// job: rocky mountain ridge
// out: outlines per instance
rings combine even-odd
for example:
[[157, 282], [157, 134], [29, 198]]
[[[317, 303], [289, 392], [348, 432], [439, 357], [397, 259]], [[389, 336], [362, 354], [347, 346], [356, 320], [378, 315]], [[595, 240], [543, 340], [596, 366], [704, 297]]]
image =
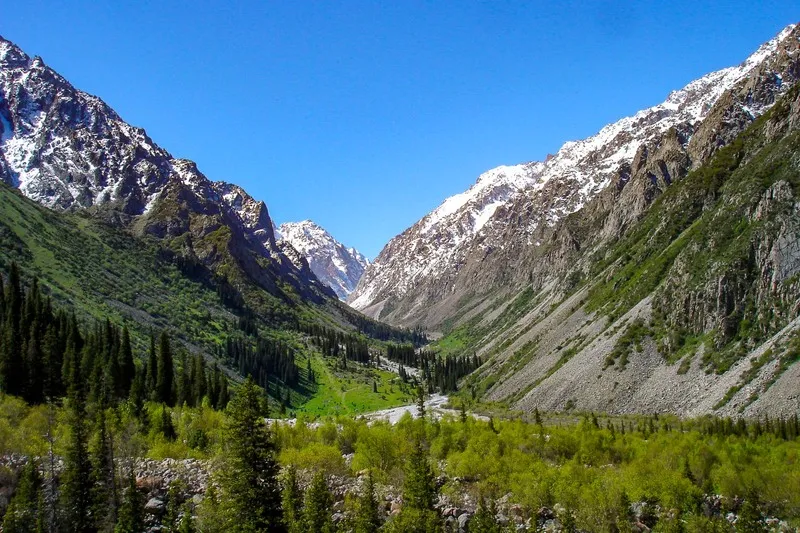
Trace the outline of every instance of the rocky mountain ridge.
[[[697, 146], [711, 147], [724, 144], [725, 139], [692, 143], [692, 137], [699, 131], [703, 140], [710, 134], [699, 129], [719, 101], [737, 87], [745, 87], [751, 96], [738, 110], [736, 131], [769, 108], [774, 99], [790, 86], [782, 77], [794, 78], [796, 73], [785, 71], [787, 53], [796, 48], [796, 27], [790, 25], [739, 65], [711, 73], [670, 94], [666, 101], [603, 128], [598, 134], [583, 141], [565, 143], [556, 155], [544, 161], [493, 169], [482, 175], [468, 191], [447, 199], [442, 205], [400, 235], [390, 241], [368, 269], [349, 301], [356, 308], [372, 316], [405, 325], [421, 323], [434, 327], [455, 313], [465, 293], [488, 291], [511, 281], [520, 284], [519, 276], [531, 277], [527, 269], [517, 269], [520, 250], [514, 258], [494, 259], [498, 255], [510, 255], [506, 249], [511, 245], [529, 254], [544, 243], [560, 220], [579, 210], [611, 185], [629, 179], [630, 168], [642, 147], [660, 145], [668, 132], [681, 147], [687, 145], [697, 153]], [[672, 172], [667, 179], [680, 176], [714, 152], [712, 147]], [[501, 272], [494, 268], [495, 263], [502, 265]]]
[[295, 249], [307, 262], [311, 270], [320, 281], [331, 288], [341, 300], [346, 300], [349, 295], [355, 288], [369, 263], [368, 259], [356, 249], [346, 247], [338, 241], [326, 230], [310, 220], [305, 220], [297, 223], [283, 223], [276, 230], [279, 239], [285, 241]]
[[[334, 294], [316, 279], [310, 269], [297, 266], [275, 239], [272, 220], [264, 202], [256, 201], [238, 186], [209, 180], [192, 161], [174, 158], [151, 140], [143, 129], [130, 126], [100, 99], [76, 89], [38, 57], [31, 58], [12, 43], [0, 37], [0, 179], [16, 187], [26, 196], [52, 209], [65, 210], [87, 209], [114, 224], [129, 228], [136, 234], [159, 238], [184, 258], [205, 265], [216, 275], [225, 277], [234, 286], [242, 287], [252, 282], [280, 299], [291, 299], [291, 291], [303, 298], [320, 303]], [[287, 284], [295, 288], [288, 293], [284, 288]]]

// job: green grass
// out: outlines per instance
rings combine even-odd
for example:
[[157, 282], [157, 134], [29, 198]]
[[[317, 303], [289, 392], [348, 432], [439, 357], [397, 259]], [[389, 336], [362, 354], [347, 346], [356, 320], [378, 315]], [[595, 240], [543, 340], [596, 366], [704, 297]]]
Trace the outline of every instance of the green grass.
[[[316, 377], [316, 383], [310, 397], [299, 400], [302, 402], [294, 410], [295, 414], [301, 413], [312, 416], [341, 415], [351, 415], [389, 408], [414, 402], [412, 395], [402, 390], [398, 376], [393, 373], [348, 362], [348, 370], [336, 369], [333, 360], [318, 356], [312, 356], [312, 368]], [[378, 392], [373, 392], [373, 382], [377, 383]]]
[[431, 344], [431, 349], [438, 351], [443, 356], [458, 356], [465, 355], [469, 348], [478, 341], [477, 328], [471, 323], [456, 327], [456, 328], [442, 338]]
[[26, 279], [37, 276], [56, 304], [74, 309], [82, 320], [101, 320], [108, 318], [119, 324], [126, 323], [140, 340], [152, 330], [168, 329], [186, 342], [207, 347], [214, 345], [233, 327], [234, 317], [221, 303], [213, 288], [187, 278], [175, 265], [162, 258], [156, 245], [135, 238], [84, 215], [54, 213], [31, 202], [6, 186], [0, 186], [0, 268], [6, 271], [13, 260], [19, 264]]

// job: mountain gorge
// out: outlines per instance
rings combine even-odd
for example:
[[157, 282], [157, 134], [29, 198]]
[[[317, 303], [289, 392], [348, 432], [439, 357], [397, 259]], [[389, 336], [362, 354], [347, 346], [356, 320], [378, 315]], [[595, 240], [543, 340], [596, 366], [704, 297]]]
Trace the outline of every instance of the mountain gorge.
[[691, 416], [711, 412], [731, 414], [793, 413], [800, 405], [792, 380], [796, 379], [794, 330], [798, 313], [796, 208], [798, 167], [795, 154], [797, 82], [800, 71], [800, 29], [790, 25], [741, 64], [708, 75], [671, 94], [665, 102], [608, 126], [587, 140], [567, 143], [546, 161], [494, 169], [482, 175], [471, 189], [450, 199], [389, 243], [368, 269], [349, 301], [358, 309], [396, 324], [421, 324], [446, 333], [439, 345], [444, 352], [474, 351], [488, 361], [466, 384], [487, 399], [526, 409], [638, 412], [669, 411]]
[[[396, 341], [419, 340], [419, 327], [445, 334], [433, 347], [442, 355], [478, 355], [485, 364], [461, 383], [473, 396], [527, 410], [592, 410], [616, 413], [668, 411], [685, 415], [791, 413], [798, 408], [795, 380], [800, 263], [796, 151], [800, 29], [790, 25], [739, 65], [709, 74], [670, 94], [664, 102], [607, 126], [590, 139], [568, 143], [544, 161], [497, 167], [481, 175], [468, 191], [454, 196], [389, 243], [372, 263], [309, 220], [275, 226], [266, 205], [235, 184], [207, 179], [192, 161], [174, 158], [139, 129], [129, 125], [98, 98], [79, 91], [37, 58], [30, 58], [10, 42], [0, 39], [0, 177], [5, 203], [0, 221], [3, 265], [15, 260], [48, 283], [58, 299], [79, 301], [89, 316], [137, 322], [139, 335], [153, 325], [181, 330], [181, 339], [197, 351], [216, 347], [237, 328], [279, 337], [320, 325]], [[288, 336], [299, 350], [304, 342], [299, 334]], [[28, 205], [13, 189], [45, 208]], [[138, 250], [137, 262], [125, 260], [131, 250]], [[155, 276], [139, 273], [153, 265]], [[371, 319], [340, 302], [344, 299]]]
[[[586, 140], [569, 142], [545, 160], [495, 167], [389, 242], [373, 262], [310, 219], [277, 225], [265, 203], [234, 183], [209, 179], [192, 160], [174, 157], [96, 97], [80, 91], [42, 61], [0, 37], [0, 531], [272, 533], [727, 532], [800, 531], [800, 25], [790, 25], [737, 66], [713, 72], [670, 94], [664, 102], [608, 125]], [[217, 148], [245, 136], [293, 161], [290, 173], [276, 173], [273, 191], [299, 184], [305, 200], [325, 189], [325, 208], [388, 221], [391, 210], [355, 197], [352, 187], [326, 187], [348, 146], [370, 174], [341, 173], [366, 196], [400, 202], [403, 194], [371, 195], [369, 188], [393, 173], [374, 173], [378, 145], [349, 143], [365, 123], [386, 125], [397, 156], [404, 158], [402, 123], [369, 111], [366, 98], [408, 114], [415, 133], [431, 124], [397, 92], [382, 93], [386, 81], [406, 83], [435, 107], [442, 107], [424, 77], [446, 77], [477, 95], [469, 77], [451, 76], [449, 59], [473, 71], [510, 53], [520, 57], [519, 38], [543, 30], [546, 40], [564, 46], [546, 11], [489, 6], [410, 6], [406, 25], [402, 6], [358, 8], [240, 5], [219, 26], [207, 23], [229, 6], [208, 4], [197, 12], [149, 5], [142, 34], [115, 10], [56, 12], [62, 33], [17, 5], [14, 20], [35, 21], [52, 38], [68, 37], [86, 21], [113, 20], [113, 40], [136, 34], [135, 51], [161, 31], [156, 18], [180, 12], [183, 29], [206, 40], [206, 49], [175, 29], [174, 44], [203, 61], [180, 74], [191, 80], [197, 67], [222, 81], [219, 111], [237, 124], [211, 130]], [[662, 43], [672, 54], [683, 31], [709, 31], [695, 20], [678, 32], [667, 9], [647, 7], [655, 16], [647, 34], [673, 31]], [[295, 102], [318, 129], [298, 145], [317, 167], [290, 155], [294, 138]], [[278, 100], [254, 73], [253, 64], [297, 101]], [[350, 44], [367, 51], [371, 78], [364, 84], [358, 59]], [[283, 107], [270, 117], [258, 113], [250, 96]], [[329, 149], [324, 119], [336, 116], [336, 153]], [[411, 62], [386, 61], [384, 46], [394, 43]], [[248, 92], [246, 125], [235, 105], [240, 86]], [[482, 50], [473, 55], [448, 32], [453, 29]], [[229, 71], [216, 68], [208, 47], [221, 50]], [[253, 49], [278, 57], [287, 79]], [[539, 81], [536, 76], [498, 78], [501, 84]], [[344, 104], [368, 123], [331, 111]], [[160, 59], [177, 52], [157, 40]], [[493, 31], [503, 19], [510, 41]], [[737, 18], [755, 25], [749, 6]], [[237, 32], [228, 49], [223, 28]], [[319, 92], [304, 95], [306, 77]], [[581, 40], [568, 52], [587, 53]], [[570, 24], [591, 38], [593, 29]], [[252, 28], [270, 42], [252, 40]], [[576, 60], [572, 73], [587, 78]]]

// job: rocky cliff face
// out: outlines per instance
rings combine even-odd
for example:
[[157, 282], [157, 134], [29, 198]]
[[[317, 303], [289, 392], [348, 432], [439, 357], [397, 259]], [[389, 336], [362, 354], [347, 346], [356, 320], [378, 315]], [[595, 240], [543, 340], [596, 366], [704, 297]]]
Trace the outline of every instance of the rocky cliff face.
[[0, 179], [19, 188], [26, 196], [50, 208], [63, 210], [90, 209], [96, 214], [141, 234], [162, 239], [186, 258], [197, 260], [237, 286], [253, 282], [280, 298], [288, 297], [282, 287], [288, 283], [304, 298], [320, 301], [333, 295], [330, 290], [319, 283], [308, 268], [297, 267], [275, 240], [272, 221], [265, 204], [255, 200], [239, 187], [221, 182], [212, 182], [201, 173], [192, 161], [176, 159], [153, 142], [142, 129], [127, 124], [100, 99], [76, 89], [37, 57], [31, 59], [13, 44], [0, 38]]
[[294, 248], [307, 262], [311, 270], [321, 282], [331, 288], [341, 300], [345, 300], [355, 288], [369, 263], [368, 259], [355, 249], [346, 247], [335, 239], [324, 229], [310, 220], [306, 220], [298, 223], [283, 223], [277, 230], [279, 237]]
[[543, 286], [555, 271], [540, 259], [546, 257], [564, 268], [570, 251], [580, 246], [581, 236], [573, 235], [564, 220], [573, 212], [589, 218], [598, 208], [583, 209], [592, 202], [620, 208], [599, 216], [591, 230], [604, 238], [616, 238], [635, 222], [664, 188], [704, 161], [774, 103], [797, 78], [798, 30], [792, 25], [761, 47], [741, 65], [709, 74], [670, 94], [665, 102], [603, 128], [597, 135], [582, 141], [566, 143], [556, 155], [544, 161], [494, 169], [481, 176], [471, 189], [446, 200], [440, 207], [391, 241], [370, 266], [348, 302], [369, 314], [399, 324], [425, 323], [433, 328], [459, 314], [482, 296], [500, 288], [520, 287], [532, 281]]

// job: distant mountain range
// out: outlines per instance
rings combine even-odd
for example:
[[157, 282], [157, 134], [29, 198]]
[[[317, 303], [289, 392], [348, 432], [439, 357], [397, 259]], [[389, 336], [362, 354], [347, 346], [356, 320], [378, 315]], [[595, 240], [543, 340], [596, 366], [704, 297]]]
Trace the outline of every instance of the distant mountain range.
[[[681, 148], [690, 152], [680, 168], [665, 168], [656, 172], [669, 181], [679, 178], [708, 158], [712, 153], [768, 108], [777, 96], [788, 89], [796, 73], [787, 70], [787, 47], [795, 48], [796, 31], [790, 26], [760, 48], [740, 65], [711, 73], [670, 94], [664, 102], [604, 127], [595, 135], [585, 140], [568, 142], [554, 155], [545, 160], [495, 168], [479, 176], [475, 184], [466, 191], [446, 199], [439, 207], [389, 242], [376, 258], [349, 299], [353, 307], [397, 323], [424, 323], [435, 326], [448, 316], [462, 293], [505, 286], [513, 277], [515, 284], [525, 280], [527, 268], [518, 268], [517, 257], [495, 258], [511, 245], [520, 251], [543, 245], [559, 221], [576, 212], [610, 186], [628, 178], [632, 165], [644, 156], [649, 145], [651, 153], [668, 133]], [[743, 99], [730, 117], [724, 117], [724, 124], [735, 121], [725, 132], [709, 137], [708, 129], [717, 125], [717, 117], [704, 128], [703, 124], [722, 97], [729, 98], [731, 91], [743, 92]], [[496, 270], [501, 264], [504, 268], [501, 276]]]
[[338, 300], [345, 299], [363, 313], [396, 326], [423, 328], [446, 335], [431, 347], [442, 355], [478, 354], [485, 364], [462, 382], [475, 396], [523, 409], [742, 415], [791, 415], [800, 409], [800, 258], [800, 31], [792, 24], [739, 65], [711, 73], [670, 94], [664, 102], [605, 127], [587, 140], [567, 143], [547, 160], [495, 168], [483, 174], [469, 190], [452, 197], [389, 243], [372, 263], [310, 221], [275, 226], [265, 205], [234, 184], [209, 181], [190, 160], [175, 159], [138, 128], [128, 125], [100, 99], [77, 90], [37, 58], [30, 58], [8, 41], [0, 40], [0, 180], [50, 210], [32, 204], [4, 185], [0, 189], [0, 263], [16, 260], [48, 281], [54, 294], [103, 308], [124, 320], [182, 328], [186, 337], [216, 344], [226, 328], [252, 329], [251, 319], [273, 332], [323, 324], [401, 341], [410, 339], [408, 332], [371, 321]]

